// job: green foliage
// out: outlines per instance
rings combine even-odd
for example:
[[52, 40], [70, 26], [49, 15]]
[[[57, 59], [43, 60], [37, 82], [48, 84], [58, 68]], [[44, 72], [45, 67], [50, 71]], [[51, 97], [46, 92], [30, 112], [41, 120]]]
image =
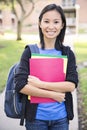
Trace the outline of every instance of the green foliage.
[[[80, 68], [79, 71], [79, 80], [80, 84], [79, 85], [82, 96], [82, 101], [83, 101], [81, 105], [82, 105], [86, 113], [87, 111], [87, 67], [82, 66], [81, 70]], [[77, 63], [80, 64], [84, 63], [82, 62], [87, 62], [87, 39], [82, 39], [84, 40], [79, 40], [75, 42], [74, 47], [75, 45], [75, 50], [77, 59]]]
[[87, 42], [85, 38], [85, 41], [76, 41], [74, 45], [75, 49], [75, 51], [77, 58], [77, 62], [78, 64], [87, 60]]
[[87, 28], [83, 27], [84, 28], [79, 28], [79, 33], [82, 34], [84, 33], [87, 34]]
[[0, 91], [2, 91], [5, 86], [5, 81], [6, 83], [7, 76], [9, 69], [12, 65], [18, 61], [19, 61], [21, 54], [25, 45], [26, 44], [22, 41], [17, 42], [19, 41], [17, 41], [7, 40], [0, 40]]
[[0, 9], [2, 10], [6, 9], [10, 7], [10, 0], [0, 0]]
[[80, 79], [80, 90], [82, 94], [82, 102], [83, 100], [82, 104], [84, 108], [84, 109], [87, 113], [87, 106], [86, 108], [87, 104], [87, 68], [86, 67], [84, 68], [80, 70], [79, 69]]
[[[21, 55], [24, 49], [25, 45], [31, 43], [29, 44], [38, 43], [38, 40], [33, 39], [31, 40], [29, 39], [29, 35], [21, 35], [26, 38], [23, 38], [26, 40], [22, 41], [24, 40], [20, 41], [12, 40], [5, 40], [5, 37], [4, 36], [0, 36], [0, 38], [3, 40], [0, 40], [0, 92], [3, 91], [4, 87], [5, 89], [5, 85], [7, 78], [8, 72], [11, 66], [20, 60]], [[16, 34], [11, 33], [11, 34], [9, 33], [5, 34], [8, 36], [9, 39], [11, 37]]]

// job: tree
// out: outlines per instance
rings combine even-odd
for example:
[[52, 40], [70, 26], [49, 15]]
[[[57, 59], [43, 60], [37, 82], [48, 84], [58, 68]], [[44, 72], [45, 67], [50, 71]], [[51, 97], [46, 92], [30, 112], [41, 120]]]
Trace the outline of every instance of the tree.
[[[34, 9], [35, 3], [36, 3], [41, 0], [0, 0], [1, 7], [3, 4], [9, 6], [7, 5], [11, 5], [8, 7], [11, 7], [12, 11], [15, 15], [17, 20], [17, 40], [21, 40], [22, 38], [21, 39], [22, 29], [23, 23], [26, 18], [31, 14]], [[18, 8], [20, 8], [20, 12], [19, 13]], [[28, 7], [28, 11], [26, 7], [26, 5]]]
[[[34, 4], [33, 0], [10, 0], [12, 5], [12, 10], [15, 15], [17, 19], [17, 40], [21, 40], [21, 36], [22, 30], [23, 21], [31, 14], [34, 8]], [[20, 9], [20, 12], [18, 12], [17, 7], [18, 5]], [[30, 10], [27, 10], [26, 6], [28, 6], [28, 9]]]
[[0, 3], [3, 3], [8, 4], [9, 0], [0, 0]]
[[[4, 5], [2, 4], [4, 4], [8, 6], [9, 4], [10, 6], [9, 7], [13, 8], [12, 9], [12, 11], [15, 15], [17, 20], [17, 40], [21, 40], [22, 39], [21, 36], [23, 23], [26, 18], [31, 14], [34, 9], [34, 5], [35, 5], [34, 1], [36, 2], [36, 0], [5, 0], [0, 0], [0, 4]], [[20, 10], [18, 10], [19, 7]], [[28, 8], [28, 10], [26, 9]], [[26, 7], [27, 5], [27, 8]]]

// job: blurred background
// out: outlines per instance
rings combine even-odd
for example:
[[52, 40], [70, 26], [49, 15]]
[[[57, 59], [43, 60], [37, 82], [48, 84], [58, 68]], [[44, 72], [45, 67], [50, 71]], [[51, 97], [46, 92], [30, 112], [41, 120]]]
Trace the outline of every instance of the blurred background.
[[[53, 3], [60, 5], [63, 9], [66, 17], [67, 25], [66, 35], [65, 39], [64, 44], [72, 47], [75, 53], [77, 61], [77, 64], [79, 76], [79, 85], [77, 91], [75, 92], [75, 96], [74, 100], [75, 104], [74, 106], [76, 118], [75, 117], [76, 120], [71, 124], [74, 126], [69, 129], [72, 130], [87, 130], [87, 15], [86, 17], [87, 9], [87, 0], [0, 0], [0, 95], [2, 95], [3, 91], [5, 88], [5, 86], [9, 69], [13, 64], [20, 60], [20, 57], [26, 44], [30, 44], [39, 43], [38, 26], [38, 18], [41, 11], [44, 6]], [[6, 127], [1, 124], [0, 124], [0, 130], [8, 130], [4, 128]], [[0, 111], [1, 111], [2, 111], [3, 107], [1, 103], [0, 104]], [[3, 101], [2, 96], [0, 102], [4, 102]], [[0, 112], [0, 117], [1, 123], [1, 112]], [[10, 130], [10, 128], [7, 129]]]

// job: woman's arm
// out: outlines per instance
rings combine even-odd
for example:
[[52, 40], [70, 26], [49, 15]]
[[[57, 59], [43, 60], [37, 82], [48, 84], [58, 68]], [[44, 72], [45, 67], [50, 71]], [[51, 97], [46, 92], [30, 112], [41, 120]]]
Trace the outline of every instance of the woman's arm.
[[29, 76], [28, 79], [29, 84], [30, 84], [36, 87], [44, 89], [53, 91], [58, 92], [65, 92], [63, 93], [67, 92], [71, 92], [74, 91], [75, 87], [75, 84], [71, 82], [67, 81], [61, 82], [48, 82], [42, 81], [36, 77], [34, 76]]
[[65, 101], [65, 93], [62, 93], [51, 91], [46, 90], [35, 87], [29, 84], [25, 85], [20, 91], [21, 93], [32, 96], [40, 97], [51, 98], [59, 102]]
[[30, 50], [27, 48], [26, 48], [23, 53], [20, 60], [19, 68], [15, 75], [15, 82], [16, 88], [15, 88], [17, 92], [20, 92], [24, 94], [29, 95], [40, 97], [44, 97], [51, 98], [55, 100], [60, 102], [64, 101], [65, 95], [64, 93], [60, 93], [49, 91], [48, 91], [34, 87], [29, 84], [28, 86], [27, 81], [27, 79], [30, 72], [29, 69], [29, 59], [31, 56]]
[[36, 77], [33, 76], [29, 76], [28, 78], [28, 82], [32, 85], [36, 87], [45, 89], [54, 91], [59, 92], [70, 92], [74, 91], [75, 87], [77, 87], [78, 81], [78, 75], [76, 63], [76, 59], [74, 54], [70, 49], [69, 53], [68, 62], [67, 68], [66, 81], [60, 82], [48, 82], [42, 81]]

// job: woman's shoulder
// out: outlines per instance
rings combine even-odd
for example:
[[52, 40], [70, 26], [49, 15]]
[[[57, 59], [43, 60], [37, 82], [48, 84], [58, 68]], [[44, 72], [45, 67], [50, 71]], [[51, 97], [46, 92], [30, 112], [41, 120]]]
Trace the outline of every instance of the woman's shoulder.
[[27, 45], [26, 45], [22, 55], [23, 57], [27, 57], [30, 58], [31, 57], [31, 53], [39, 53], [39, 49], [37, 44], [29, 44]]
[[63, 46], [62, 50], [64, 55], [69, 55], [69, 53], [71, 50], [72, 49], [68, 46]]
[[63, 55], [67, 55], [69, 59], [69, 57], [75, 57], [74, 51], [72, 50], [70, 46], [63, 46]]
[[30, 58], [31, 56], [31, 52], [29, 48], [30, 47], [26, 47], [26, 45], [24, 49], [21, 57], [24, 58], [28, 58], [26, 57]]

